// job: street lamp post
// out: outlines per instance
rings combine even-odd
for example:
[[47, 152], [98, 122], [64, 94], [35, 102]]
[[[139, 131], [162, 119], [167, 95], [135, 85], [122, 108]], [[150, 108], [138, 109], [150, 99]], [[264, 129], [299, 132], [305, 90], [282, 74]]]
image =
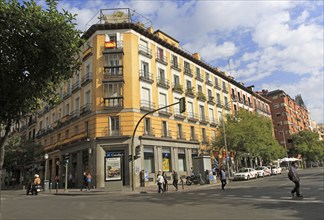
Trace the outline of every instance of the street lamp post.
[[285, 134], [285, 130], [281, 131], [283, 132], [284, 143], [286, 154], [287, 159], [288, 157], [288, 155], [286, 141]]
[[47, 166], [49, 155], [46, 153], [44, 157], [45, 159], [45, 166], [44, 181], [44, 189], [42, 190], [46, 191], [47, 183]]

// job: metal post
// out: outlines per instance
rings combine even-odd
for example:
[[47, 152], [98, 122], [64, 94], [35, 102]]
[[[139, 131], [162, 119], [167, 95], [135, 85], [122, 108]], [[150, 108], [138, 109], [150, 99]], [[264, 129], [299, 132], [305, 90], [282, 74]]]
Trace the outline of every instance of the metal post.
[[285, 134], [285, 130], [283, 130], [284, 146], [285, 146], [286, 156], [288, 159], [288, 155], [286, 141]]
[[46, 152], [45, 157], [45, 165], [44, 180], [44, 186], [43, 190], [45, 193], [46, 189], [47, 177], [47, 167], [48, 159], [48, 155]]
[[155, 112], [172, 106], [180, 103], [180, 101], [175, 103], [174, 103], [167, 106], [162, 107], [149, 112], [143, 115], [140, 119], [136, 125], [134, 130], [133, 133], [131, 140], [131, 144], [132, 158], [132, 191], [135, 191], [135, 154], [134, 139], [136, 131], [141, 121], [148, 115]]
[[68, 163], [66, 163], [65, 166], [65, 187], [64, 192], [68, 192], [67, 188], [68, 174]]
[[227, 160], [228, 156], [227, 142], [226, 137], [226, 132], [224, 119], [222, 120], [223, 122], [224, 138], [225, 152], [226, 150], [225, 154], [226, 152], [226, 159], [225, 157], [226, 164], [228, 175], [228, 180], [229, 182], [230, 174], [229, 165], [229, 161]]

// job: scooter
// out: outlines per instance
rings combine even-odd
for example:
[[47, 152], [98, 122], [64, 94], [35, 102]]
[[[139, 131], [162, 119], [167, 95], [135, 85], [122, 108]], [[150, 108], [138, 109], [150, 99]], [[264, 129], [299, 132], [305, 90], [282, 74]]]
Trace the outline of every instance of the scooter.
[[30, 192], [32, 195], [38, 195], [38, 194], [41, 190], [41, 185], [38, 185], [30, 184], [26, 191], [26, 195], [29, 195]]
[[196, 184], [204, 185], [205, 183], [202, 178], [201, 174], [199, 172], [198, 174], [189, 176], [186, 177], [186, 185], [191, 186], [189, 185]]

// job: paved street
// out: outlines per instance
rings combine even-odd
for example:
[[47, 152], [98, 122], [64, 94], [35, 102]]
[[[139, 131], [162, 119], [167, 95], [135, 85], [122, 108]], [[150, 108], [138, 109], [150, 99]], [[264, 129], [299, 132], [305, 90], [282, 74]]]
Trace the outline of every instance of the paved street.
[[155, 188], [146, 188], [147, 193], [133, 192], [127, 190], [123, 192], [104, 192], [96, 191], [88, 192], [72, 191], [68, 193], [56, 195], [43, 193], [38, 196], [26, 196], [23, 191], [2, 191], [2, 219], [30, 219], [34, 220], [65, 219], [129, 219], [147, 220], [152, 219], [184, 219], [188, 220], [209, 219], [313, 219], [324, 219], [324, 209], [323, 168], [299, 170], [301, 177], [301, 193], [306, 197], [302, 199], [291, 199], [290, 192], [294, 185], [287, 179], [287, 172], [280, 175], [247, 181], [231, 182], [225, 191], [221, 190], [219, 184], [211, 185], [187, 187], [183, 190], [175, 191], [170, 184], [168, 193], [158, 195]]

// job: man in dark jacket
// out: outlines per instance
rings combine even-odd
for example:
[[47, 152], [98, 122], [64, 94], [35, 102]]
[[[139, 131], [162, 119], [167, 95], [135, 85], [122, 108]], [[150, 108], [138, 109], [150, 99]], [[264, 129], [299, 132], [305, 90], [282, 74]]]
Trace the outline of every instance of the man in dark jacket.
[[294, 197], [296, 192], [296, 197], [303, 197], [300, 193], [299, 189], [300, 187], [300, 180], [299, 176], [297, 172], [297, 164], [294, 160], [294, 162], [292, 162], [289, 172], [289, 176], [291, 177], [291, 180], [295, 185], [294, 189], [291, 192], [292, 196]]
[[172, 176], [173, 180], [173, 184], [176, 189], [177, 192], [178, 190], [178, 173], [174, 170], [173, 169]]

